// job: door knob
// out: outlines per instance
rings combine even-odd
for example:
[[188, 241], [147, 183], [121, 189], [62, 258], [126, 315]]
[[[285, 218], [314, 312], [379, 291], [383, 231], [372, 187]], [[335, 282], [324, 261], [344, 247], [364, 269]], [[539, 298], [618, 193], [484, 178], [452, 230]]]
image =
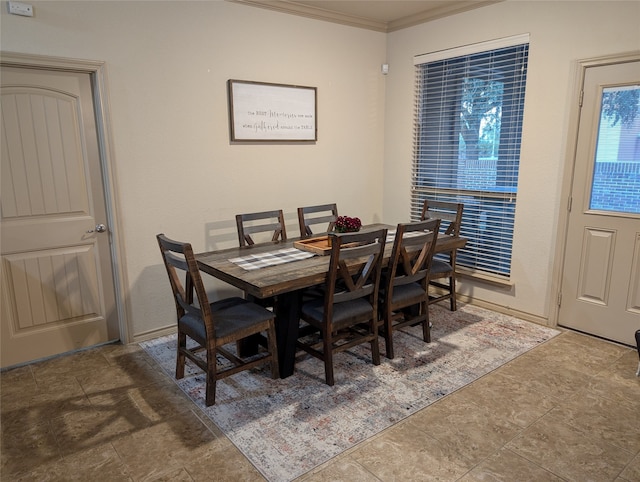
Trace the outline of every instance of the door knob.
[[92, 229], [85, 232], [87, 233], [91, 233], [96, 232], [101, 233], [106, 231], [106, 227], [105, 225], [101, 223], [102, 224], [97, 224], [95, 227], [95, 229]]

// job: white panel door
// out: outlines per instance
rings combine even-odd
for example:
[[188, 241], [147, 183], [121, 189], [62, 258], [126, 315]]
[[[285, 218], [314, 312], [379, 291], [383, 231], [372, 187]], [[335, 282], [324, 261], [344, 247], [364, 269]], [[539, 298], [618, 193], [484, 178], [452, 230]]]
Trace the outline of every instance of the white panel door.
[[0, 233], [2, 298], [1, 365], [5, 367], [117, 339], [119, 335], [104, 194], [90, 78], [89, 74], [8, 67], [2, 67], [1, 102], [1, 228]]
[[635, 345], [634, 332], [640, 328], [640, 61], [586, 68], [583, 89], [583, 103], [579, 127], [561, 294], [558, 324], [629, 345]]

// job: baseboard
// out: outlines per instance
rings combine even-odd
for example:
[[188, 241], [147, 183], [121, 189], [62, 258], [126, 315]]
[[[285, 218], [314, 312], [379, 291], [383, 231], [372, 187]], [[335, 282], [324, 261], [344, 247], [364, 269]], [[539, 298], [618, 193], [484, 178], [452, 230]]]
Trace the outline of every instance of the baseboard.
[[160, 337], [170, 335], [176, 333], [177, 329], [177, 325], [172, 325], [140, 333], [134, 334], [132, 343], [137, 343]]

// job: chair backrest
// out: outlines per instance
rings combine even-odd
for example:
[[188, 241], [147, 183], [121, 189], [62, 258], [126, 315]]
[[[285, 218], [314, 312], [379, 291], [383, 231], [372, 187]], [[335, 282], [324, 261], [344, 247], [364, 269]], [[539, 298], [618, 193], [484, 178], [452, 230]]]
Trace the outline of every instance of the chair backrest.
[[328, 232], [332, 231], [335, 225], [335, 222], [338, 216], [337, 205], [333, 203], [331, 204], [318, 205], [314, 206], [300, 207], [297, 209], [300, 232], [300, 236], [304, 238], [312, 235], [313, 233], [310, 225], [327, 224], [327, 228], [322, 232]]
[[256, 233], [271, 232], [271, 242], [282, 241], [287, 239], [284, 217], [282, 210], [269, 211], [236, 215], [237, 230], [240, 247], [255, 245], [255, 242], [251, 235]]
[[388, 266], [386, 280], [385, 293], [390, 300], [393, 296], [393, 287], [416, 282], [422, 283], [426, 291], [427, 285], [427, 276], [431, 267], [440, 225], [440, 219], [432, 219], [413, 223], [398, 223], [391, 257]]
[[213, 339], [215, 335], [214, 325], [209, 302], [191, 244], [175, 241], [168, 238], [163, 234], [158, 234], [157, 238], [161, 253], [166, 269], [174, 296], [178, 320], [186, 314], [190, 314], [201, 319], [205, 326], [205, 332], [208, 339]]
[[330, 233], [329, 238], [331, 246], [330, 264], [327, 279], [325, 302], [325, 317], [330, 319], [333, 312], [333, 305], [361, 298], [369, 297], [372, 306], [376, 311], [381, 268], [386, 239], [387, 229], [380, 229], [375, 231], [348, 233]]
[[443, 234], [450, 235], [459, 236], [462, 219], [464, 204], [451, 202], [439, 201], [425, 200], [422, 211], [421, 220], [425, 220], [435, 218], [441, 219], [441, 230], [444, 230]]

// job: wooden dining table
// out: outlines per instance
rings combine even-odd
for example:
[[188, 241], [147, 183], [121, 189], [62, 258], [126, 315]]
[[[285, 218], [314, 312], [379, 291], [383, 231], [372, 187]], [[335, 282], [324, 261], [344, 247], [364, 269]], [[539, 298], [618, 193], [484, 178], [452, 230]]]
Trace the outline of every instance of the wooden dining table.
[[[249, 247], [237, 247], [195, 254], [200, 270], [237, 288], [254, 297], [262, 299], [277, 296], [277, 302], [274, 309], [276, 318], [276, 334], [281, 378], [285, 378], [293, 374], [294, 369], [302, 295], [303, 290], [324, 283], [328, 272], [330, 256], [316, 256], [252, 270], [247, 270], [230, 260], [236, 258], [255, 254], [268, 253], [278, 250], [294, 247], [294, 242], [301, 238], [291, 238], [284, 241], [260, 243]], [[439, 236], [436, 245], [436, 252], [445, 252], [455, 248], [464, 247], [467, 241], [463, 236]], [[394, 231], [396, 227], [383, 224], [365, 225], [361, 230], [373, 230], [383, 228]], [[387, 242], [384, 251], [383, 266], [387, 264], [391, 255], [393, 242]]]

